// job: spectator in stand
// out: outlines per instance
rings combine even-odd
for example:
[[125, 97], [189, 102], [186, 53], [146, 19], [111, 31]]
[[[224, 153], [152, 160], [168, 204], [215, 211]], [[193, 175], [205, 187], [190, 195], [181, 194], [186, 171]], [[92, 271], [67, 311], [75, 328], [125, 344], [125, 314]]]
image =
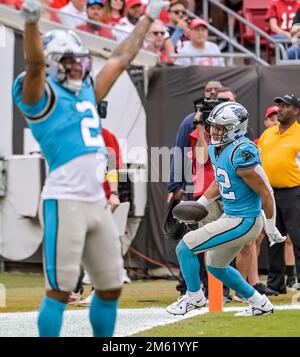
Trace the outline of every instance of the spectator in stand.
[[300, 0], [271, 0], [267, 10], [266, 20], [269, 21], [270, 28], [272, 33], [272, 37], [276, 39], [290, 39], [290, 32], [296, 12], [300, 5]]
[[291, 37], [295, 39], [295, 43], [292, 39], [292, 48], [291, 46], [288, 50], [288, 58], [291, 59], [300, 59], [300, 40], [299, 42], [300, 34], [300, 7], [299, 7], [294, 18], [292, 28], [290, 32]]
[[[300, 99], [293, 95], [285, 95], [280, 97], [277, 97], [273, 100], [278, 104], [279, 108], [278, 116], [279, 124], [265, 130], [258, 141], [258, 145], [261, 151], [262, 165], [267, 175], [274, 192], [277, 212], [277, 226], [280, 232], [284, 234], [288, 233], [292, 241], [295, 257], [297, 278], [298, 284], [295, 284], [294, 289], [300, 290], [300, 227], [299, 223], [300, 211], [300, 170], [299, 166], [300, 146], [300, 124], [296, 121], [300, 113]], [[281, 243], [268, 248], [269, 262], [269, 267], [267, 284], [269, 288], [277, 291], [284, 295], [287, 291], [285, 276], [285, 264], [284, 257], [285, 245]]]
[[145, 49], [155, 53], [159, 55], [160, 59], [160, 63], [165, 63], [174, 64], [175, 60], [171, 58], [171, 54], [175, 52], [173, 44], [170, 38], [166, 38], [166, 34], [167, 32], [165, 27], [162, 21], [156, 19], [152, 24], [148, 33], [145, 40], [146, 45], [144, 47]]
[[125, 4], [125, 0], [106, 0], [104, 6], [104, 10], [102, 16], [102, 22], [113, 26], [117, 24], [125, 15], [125, 11], [126, 7]]
[[168, 12], [169, 23], [166, 25], [168, 32], [175, 47], [176, 52], [182, 48], [185, 42], [189, 41], [188, 35], [190, 30], [187, 21], [187, 9], [188, 5], [187, 0], [176, 0], [171, 3], [169, 7]]
[[[186, 66], [193, 65], [220, 66], [224, 66], [224, 58], [214, 58], [213, 55], [217, 55], [221, 54], [220, 50], [216, 44], [209, 41], [207, 41], [208, 34], [207, 23], [203, 19], [198, 18], [191, 20], [190, 27], [190, 38], [191, 42], [187, 42], [182, 49], [177, 53], [188, 57], [178, 58], [176, 62], [177, 64]], [[194, 55], [212, 55], [212, 57], [193, 57], [189, 58], [188, 56], [196, 56]]]
[[[87, 0], [87, 12], [88, 20], [90, 20], [95, 21], [100, 23], [101, 21], [101, 15], [103, 8], [103, 0]], [[86, 22], [86, 24], [78, 26], [77, 29], [91, 33], [100, 36], [112, 39], [114, 39], [114, 37], [110, 29], [108, 28], [103, 27], [103, 26]]]
[[[59, 22], [65, 26], [69, 29], [74, 29], [77, 27], [86, 23], [87, 16], [86, 9], [86, 0], [70, 0], [70, 2], [66, 5], [60, 9], [60, 13], [61, 14], [57, 15], [59, 19]], [[77, 17], [72, 17], [75, 16]]]
[[120, 42], [124, 40], [128, 35], [128, 34], [132, 32], [135, 26], [142, 16], [144, 12], [143, 4], [142, 4], [141, 0], [127, 0], [126, 3], [126, 16], [121, 19], [113, 31], [113, 34], [117, 41], [118, 42]]

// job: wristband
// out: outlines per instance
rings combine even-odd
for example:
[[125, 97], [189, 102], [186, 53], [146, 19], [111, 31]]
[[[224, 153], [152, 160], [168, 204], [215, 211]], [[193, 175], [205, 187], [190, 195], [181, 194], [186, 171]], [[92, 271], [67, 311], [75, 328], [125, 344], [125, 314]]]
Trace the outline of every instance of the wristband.
[[215, 197], [211, 199], [208, 199], [203, 195], [196, 201], [200, 204], [205, 207], [206, 207], [217, 199], [220, 196]]

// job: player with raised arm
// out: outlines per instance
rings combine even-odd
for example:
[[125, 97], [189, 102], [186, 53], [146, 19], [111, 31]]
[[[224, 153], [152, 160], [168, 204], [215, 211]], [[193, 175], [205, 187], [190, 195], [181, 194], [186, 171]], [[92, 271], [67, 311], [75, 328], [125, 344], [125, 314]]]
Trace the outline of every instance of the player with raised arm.
[[44, 233], [44, 267], [46, 282], [46, 295], [41, 306], [38, 319], [39, 336], [58, 336], [62, 325], [63, 315], [70, 293], [75, 287], [79, 276], [81, 261], [88, 272], [96, 291], [90, 309], [90, 319], [94, 336], [112, 336], [115, 324], [118, 299], [121, 294], [123, 265], [118, 234], [108, 205], [101, 188], [106, 167], [106, 151], [101, 132], [101, 125], [96, 106], [106, 95], [116, 80], [127, 67], [143, 45], [143, 41], [152, 23], [159, 15], [162, 9], [168, 6], [169, 2], [164, 0], [151, 0], [148, 5], [145, 16], [136, 26], [134, 30], [114, 51], [96, 78], [95, 89], [89, 76], [91, 68], [91, 59], [88, 51], [74, 31], [53, 30], [40, 37], [38, 23], [40, 16], [40, 3], [36, 0], [25, 0], [21, 12], [25, 21], [24, 42], [26, 71], [17, 77], [13, 86], [13, 99], [25, 117], [34, 137], [38, 141], [49, 166], [49, 175], [43, 188], [40, 215]]
[[[210, 125], [211, 142], [208, 149], [210, 158], [214, 168], [215, 179], [205, 193], [198, 201], [202, 206], [206, 207], [221, 195], [224, 202], [224, 214], [221, 218], [185, 235], [178, 245], [176, 251], [181, 270], [188, 287], [188, 292], [174, 303], [167, 307], [168, 312], [175, 315], [182, 315], [194, 308], [200, 308], [206, 304], [206, 299], [202, 290], [198, 272], [199, 264], [196, 254], [207, 251], [206, 262], [208, 271], [230, 288], [249, 301], [249, 306], [243, 311], [237, 314], [241, 316], [254, 316], [273, 312], [274, 308], [266, 296], [259, 293], [249, 284], [243, 278], [240, 273], [229, 264], [237, 255], [244, 245], [257, 238], [264, 227], [271, 244], [278, 243], [285, 240], [275, 226], [276, 210], [272, 189], [266, 176], [261, 166], [261, 161], [258, 149], [255, 144], [245, 137], [248, 123], [248, 112], [241, 104], [233, 102], [227, 102], [218, 105], [212, 111], [207, 121]], [[262, 206], [265, 214], [264, 220], [261, 211]]]

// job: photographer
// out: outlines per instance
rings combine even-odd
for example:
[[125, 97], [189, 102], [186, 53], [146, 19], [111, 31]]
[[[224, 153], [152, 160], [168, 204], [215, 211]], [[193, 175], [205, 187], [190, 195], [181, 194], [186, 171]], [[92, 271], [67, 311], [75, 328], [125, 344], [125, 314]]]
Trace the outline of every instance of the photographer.
[[[167, 197], [169, 202], [174, 195], [174, 200], [180, 201], [186, 193], [186, 191], [193, 193], [194, 191], [193, 187], [190, 182], [186, 182], [184, 172], [185, 166], [184, 153], [185, 149], [191, 147], [190, 136], [191, 132], [195, 129], [194, 122], [195, 113], [193, 112], [186, 116], [183, 120], [177, 132], [176, 136], [175, 147], [175, 151], [173, 156], [171, 160], [170, 169], [170, 177], [168, 185], [169, 196]], [[211, 81], [206, 84], [204, 91], [204, 96], [207, 98], [216, 98], [216, 94], [218, 89], [222, 87], [222, 84], [218, 81]]]

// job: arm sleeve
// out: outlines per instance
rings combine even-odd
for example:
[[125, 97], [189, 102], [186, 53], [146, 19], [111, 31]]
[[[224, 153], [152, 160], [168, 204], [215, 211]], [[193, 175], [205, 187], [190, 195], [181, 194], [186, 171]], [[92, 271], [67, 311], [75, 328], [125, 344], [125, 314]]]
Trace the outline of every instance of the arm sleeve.
[[249, 144], [242, 143], [244, 144], [239, 145], [234, 151], [231, 159], [233, 167], [237, 170], [238, 169], [248, 169], [256, 166], [261, 163], [260, 155], [258, 149], [255, 144], [247, 143]]
[[12, 93], [13, 99], [15, 103], [21, 111], [26, 117], [27, 120], [35, 120], [42, 119], [48, 113], [50, 108], [53, 104], [54, 97], [54, 93], [49, 84], [45, 81], [45, 89], [44, 94], [40, 100], [37, 103], [30, 105], [23, 102], [22, 97], [23, 82], [25, 74], [25, 71], [16, 78], [13, 84]]

